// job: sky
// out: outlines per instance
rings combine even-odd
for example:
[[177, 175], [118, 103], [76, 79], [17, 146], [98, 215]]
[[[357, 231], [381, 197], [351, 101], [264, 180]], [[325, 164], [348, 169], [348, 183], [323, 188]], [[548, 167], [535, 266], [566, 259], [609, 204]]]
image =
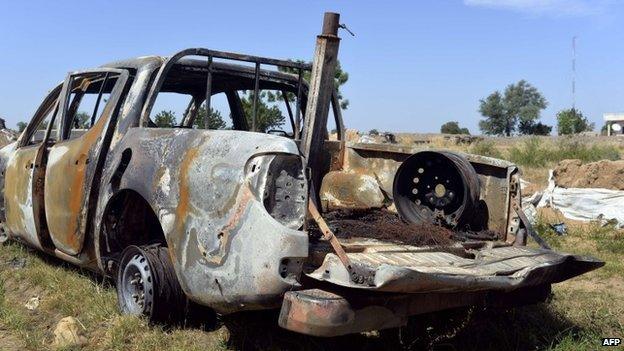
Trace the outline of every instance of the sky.
[[349, 81], [340, 89], [351, 104], [343, 114], [347, 127], [366, 131], [372, 129], [399, 132], [439, 132], [440, 125], [448, 121], [456, 121], [478, 135], [479, 99], [522, 79], [537, 87], [547, 99], [548, 107], [542, 113], [542, 121], [553, 126], [556, 112], [572, 106], [572, 37], [577, 36], [576, 107], [600, 128], [603, 112], [624, 112], [624, 2], [615, 0], [456, 0], [418, 1], [231, 1], [16, 1], [0, 0], [0, 114], [11, 128], [19, 121], [28, 121], [43, 98], [70, 71], [96, 67], [107, 62], [144, 55], [169, 55], [186, 47], [201, 47], [273, 57], [311, 60], [325, 11], [338, 12], [355, 37], [342, 30], [339, 56], [343, 69], [349, 73]]

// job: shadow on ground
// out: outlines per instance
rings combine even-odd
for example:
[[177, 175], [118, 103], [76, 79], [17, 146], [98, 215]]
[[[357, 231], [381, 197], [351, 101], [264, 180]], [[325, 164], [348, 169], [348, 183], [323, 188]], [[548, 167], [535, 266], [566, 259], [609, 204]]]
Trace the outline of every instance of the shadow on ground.
[[[293, 333], [277, 327], [278, 311], [270, 311], [243, 313], [211, 320], [190, 318], [185, 327], [210, 333], [224, 326], [228, 329], [227, 348], [237, 350], [324, 350], [328, 349], [369, 350], [389, 349], [396, 350], [522, 350], [550, 348], [560, 343], [564, 338], [573, 342], [580, 339], [585, 331], [572, 323], [561, 314], [545, 303], [536, 305], [503, 310], [499, 309], [486, 309], [472, 310], [460, 309], [413, 317], [408, 326], [400, 329], [358, 334], [332, 338], [317, 338]], [[109, 279], [36, 251], [28, 250], [30, 254], [36, 255], [46, 263], [83, 276], [107, 288], [114, 289], [114, 283]], [[18, 269], [24, 262], [12, 260], [0, 263], [0, 265]], [[191, 310], [200, 311], [197, 315], [206, 316], [205, 308], [196, 306]], [[6, 340], [0, 337], [0, 341]]]
[[331, 349], [370, 350], [390, 349], [395, 350], [523, 350], [548, 348], [557, 345], [563, 338], [583, 334], [581, 330], [562, 316], [549, 309], [548, 303], [505, 310], [495, 309], [472, 311], [464, 309], [414, 317], [406, 328], [331, 338], [317, 338], [296, 334], [277, 327], [277, 312], [247, 313], [228, 318], [224, 318], [223, 322], [229, 331], [228, 348], [240, 350], [327, 350]]

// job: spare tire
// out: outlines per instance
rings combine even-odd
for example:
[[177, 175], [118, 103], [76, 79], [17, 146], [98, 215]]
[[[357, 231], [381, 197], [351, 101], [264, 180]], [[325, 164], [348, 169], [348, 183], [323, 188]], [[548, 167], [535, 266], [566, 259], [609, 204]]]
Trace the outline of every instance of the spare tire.
[[393, 189], [393, 196], [396, 207], [401, 218], [412, 223], [429, 223], [442, 225], [454, 228], [464, 226], [472, 220], [480, 194], [479, 180], [475, 170], [468, 160], [460, 154], [447, 151], [422, 151], [407, 158], [398, 169], [394, 178]]

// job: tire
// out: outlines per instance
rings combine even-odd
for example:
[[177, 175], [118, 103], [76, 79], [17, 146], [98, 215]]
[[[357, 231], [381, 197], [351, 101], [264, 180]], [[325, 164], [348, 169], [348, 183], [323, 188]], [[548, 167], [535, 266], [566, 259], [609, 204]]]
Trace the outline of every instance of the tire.
[[117, 292], [120, 311], [124, 314], [144, 316], [152, 323], [179, 324], [184, 320], [187, 303], [187, 299], [177, 279], [166, 247], [156, 246], [146, 246], [142, 247], [130, 246], [123, 251], [117, 275]]

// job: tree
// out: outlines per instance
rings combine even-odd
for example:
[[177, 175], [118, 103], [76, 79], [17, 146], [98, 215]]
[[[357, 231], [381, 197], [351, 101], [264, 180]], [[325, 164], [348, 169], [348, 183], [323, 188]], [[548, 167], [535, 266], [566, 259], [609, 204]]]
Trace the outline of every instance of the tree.
[[470, 134], [469, 130], [466, 128], [461, 128], [459, 125], [457, 121], [449, 121], [442, 125], [440, 131], [444, 134]]
[[550, 135], [552, 130], [552, 126], [546, 125], [540, 122], [536, 123], [533, 121], [524, 122], [526, 121], [521, 121], [519, 126], [519, 130], [520, 134], [531, 135]]
[[71, 128], [78, 129], [88, 129], [90, 126], [91, 119], [91, 115], [89, 113], [82, 111], [75, 113], [74, 120], [74, 124]]
[[518, 130], [521, 134], [530, 134], [536, 131], [544, 131], [546, 126], [536, 122], [540, 117], [540, 113], [547, 105], [547, 101], [537, 89], [523, 79], [518, 82], [507, 86], [502, 96], [497, 90], [486, 98], [480, 100], [480, 104], [479, 111], [486, 119], [479, 122], [479, 127], [484, 133], [510, 136], [517, 128], [518, 123], [520, 123]]
[[558, 134], [561, 135], [577, 134], [586, 131], [590, 131], [594, 129], [594, 124], [588, 122], [587, 118], [578, 110], [574, 108], [559, 111], [557, 114], [557, 124]]
[[370, 135], [376, 136], [380, 134], [378, 130], [376, 129], [372, 129], [367, 133]]
[[[225, 121], [222, 117], [220, 111], [216, 110], [211, 107], [210, 112], [208, 119], [208, 129], [226, 129], [227, 125]], [[193, 126], [199, 129], [205, 129], [206, 109], [205, 104], [202, 104], [198, 110], [195, 118], [193, 124]]]
[[27, 126], [28, 124], [25, 122], [21, 121], [17, 123], [17, 126], [18, 132], [22, 132]]
[[[277, 105], [270, 105], [265, 101], [267, 98], [267, 91], [261, 91], [258, 99], [257, 106], [256, 127], [256, 131], [262, 132], [266, 132], [271, 129], [282, 126], [285, 121], [285, 116], [283, 116], [281, 111]], [[241, 97], [241, 102], [247, 121], [248, 125], [251, 130], [253, 123], [253, 110], [254, 92], [250, 91]]]
[[485, 134], [502, 135], [510, 135], [512, 129], [510, 124], [505, 115], [505, 108], [503, 104], [503, 100], [501, 94], [497, 91], [489, 95], [486, 99], [480, 100], [480, 104], [479, 111], [486, 119], [479, 121], [479, 127]]
[[[339, 102], [342, 110], [346, 110], [349, 105], [349, 100], [344, 98], [339, 88], [348, 81], [349, 77], [348, 73], [342, 69], [340, 62], [338, 61], [336, 65], [334, 80]], [[294, 74], [298, 74], [298, 70], [294, 68], [284, 67], [278, 67], [278, 71]], [[311, 71], [303, 71], [303, 79], [308, 82], [310, 81]], [[292, 93], [288, 93], [288, 101], [296, 101], [296, 95]], [[281, 94], [276, 94], [278, 98], [282, 99]], [[295, 62], [303, 63], [302, 59]]]
[[167, 111], [163, 110], [156, 114], [154, 118], [154, 122], [158, 127], [163, 128], [170, 128], [176, 125], [176, 120], [175, 113], [172, 111]]

